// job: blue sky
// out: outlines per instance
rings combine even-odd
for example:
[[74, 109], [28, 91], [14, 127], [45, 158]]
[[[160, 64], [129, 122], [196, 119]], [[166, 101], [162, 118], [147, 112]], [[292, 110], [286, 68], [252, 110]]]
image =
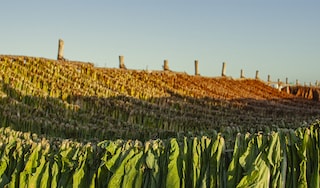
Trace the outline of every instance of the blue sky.
[[256, 69], [260, 71], [260, 77], [266, 81], [268, 73], [273, 81], [279, 78], [284, 81], [287, 76], [290, 82], [295, 82], [296, 78], [302, 83], [320, 81], [320, 1], [286, 0], [251, 0], [205, 1], [177, 0], [149, 1], [145, 0], [129, 1], [122, 0], [118, 1], [46, 1], [35, 0], [31, 1], [6, 1], [1, 3], [0, 18], [1, 22], [0, 33], [0, 54], [37, 56], [55, 59], [57, 55], [58, 38], [62, 38], [65, 42], [65, 55], [66, 59], [92, 62], [97, 66], [118, 67], [118, 55], [124, 55], [127, 68], [137, 69], [162, 70], [163, 60], [168, 59], [170, 69], [194, 74], [194, 60], [198, 59], [200, 75], [216, 77], [221, 74], [222, 62], [227, 62], [227, 74], [237, 79], [240, 74], [240, 69], [243, 69], [246, 77], [254, 77]]

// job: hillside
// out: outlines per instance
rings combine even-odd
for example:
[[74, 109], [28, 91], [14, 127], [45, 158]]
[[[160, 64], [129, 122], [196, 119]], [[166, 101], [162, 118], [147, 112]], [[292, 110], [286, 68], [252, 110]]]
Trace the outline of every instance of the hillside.
[[70, 138], [83, 141], [98, 141], [104, 139], [136, 139], [143, 140], [181, 136], [205, 135], [217, 131], [226, 134], [233, 134], [237, 132], [273, 130], [279, 127], [296, 128], [311, 122], [320, 117], [320, 102], [285, 93], [270, 87], [260, 80], [248, 79], [234, 79], [227, 77], [209, 77], [193, 76], [181, 73], [159, 71], [127, 70], [108, 68], [98, 68], [89, 63], [66, 61], [59, 61], [42, 58], [15, 56], [0, 56], [0, 81], [1, 85], [0, 116], [2, 127], [9, 127], [21, 131], [30, 131], [37, 134], [63, 138]]

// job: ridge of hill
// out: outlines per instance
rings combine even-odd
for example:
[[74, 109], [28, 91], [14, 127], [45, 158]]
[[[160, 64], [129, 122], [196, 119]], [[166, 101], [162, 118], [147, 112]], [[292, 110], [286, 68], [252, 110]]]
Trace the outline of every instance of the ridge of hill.
[[0, 96], [0, 116], [2, 127], [9, 127], [21, 131], [30, 131], [34, 133], [82, 140], [95, 141], [103, 139], [117, 139], [115, 138], [145, 140], [159, 138], [166, 138], [178, 136], [191, 136], [207, 134], [214, 131], [219, 131], [225, 134], [233, 134], [237, 132], [275, 130], [280, 127], [295, 128], [313, 121], [320, 116], [320, 103], [283, 92], [268, 86], [264, 82], [254, 79], [235, 79], [227, 77], [218, 77], [214, 78], [190, 75], [166, 71], [127, 70], [111, 68], [96, 68], [93, 64], [73, 61], [60, 61], [42, 58], [0, 55]]

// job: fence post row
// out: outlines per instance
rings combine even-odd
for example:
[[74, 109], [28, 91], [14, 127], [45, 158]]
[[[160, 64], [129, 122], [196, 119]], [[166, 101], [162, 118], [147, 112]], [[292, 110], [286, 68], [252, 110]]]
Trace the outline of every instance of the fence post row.
[[[58, 51], [57, 60], [65, 60], [64, 55], [64, 41], [61, 39], [59, 39], [58, 47]], [[126, 67], [124, 63], [124, 56], [120, 55], [119, 58], [119, 68], [122, 69], [126, 69]], [[226, 76], [226, 62], [223, 62], [221, 76], [224, 77]], [[199, 64], [198, 60], [196, 60], [194, 61], [195, 65], [195, 75], [200, 75], [199, 73], [198, 64]], [[169, 71], [168, 60], [164, 60], [163, 70], [165, 71]], [[240, 74], [240, 78], [245, 78], [243, 69], [241, 69]], [[256, 72], [255, 79], [260, 79], [259, 76], [259, 71], [257, 70]], [[268, 75], [267, 80], [267, 82], [271, 82], [271, 78], [270, 75]], [[320, 85], [318, 80], [316, 80], [315, 85], [317, 87]], [[285, 84], [289, 86], [289, 82], [287, 76]], [[300, 85], [299, 84], [299, 82], [297, 78], [296, 80], [296, 86]], [[280, 85], [280, 81], [278, 78], [278, 85]], [[307, 86], [307, 84], [305, 81], [304, 86]], [[312, 84], [310, 81], [309, 85], [312, 86]]]
[[64, 41], [61, 39], [59, 39], [58, 48], [58, 53], [57, 60], [64, 60], [64, 56], [63, 58], [64, 54]]

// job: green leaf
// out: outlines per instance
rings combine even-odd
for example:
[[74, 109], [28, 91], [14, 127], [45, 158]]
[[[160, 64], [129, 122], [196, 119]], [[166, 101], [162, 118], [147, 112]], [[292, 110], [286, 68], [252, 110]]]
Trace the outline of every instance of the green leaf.
[[160, 140], [155, 140], [153, 141], [149, 141], [145, 143], [146, 156], [145, 161], [146, 159], [146, 168], [144, 172], [144, 178], [143, 187], [148, 188], [153, 188], [160, 187], [161, 183], [162, 183], [160, 177], [160, 156], [163, 152], [163, 148], [161, 147], [161, 143], [162, 144]]
[[201, 156], [201, 152], [200, 148], [198, 144], [198, 139], [199, 138], [195, 137], [192, 142], [191, 163], [191, 174], [190, 172], [191, 178], [190, 176], [192, 184], [191, 187], [196, 187], [199, 179], [200, 177], [200, 170], [201, 166], [200, 160]]
[[166, 177], [166, 187], [180, 187], [180, 178], [178, 166], [179, 158], [179, 154], [180, 148], [179, 150], [179, 145], [176, 139], [171, 139], [170, 141], [170, 145], [168, 153], [168, 173]]
[[260, 153], [257, 157], [253, 165], [247, 173], [241, 180], [237, 186], [237, 188], [261, 187], [262, 188], [271, 186], [269, 185], [270, 181], [270, 170], [267, 164], [267, 158], [265, 154], [264, 153]]
[[0, 163], [0, 186], [3, 186], [7, 184], [10, 180], [6, 173], [5, 173], [8, 167], [9, 167], [10, 161], [11, 163], [9, 156], [10, 158], [10, 152], [15, 148], [17, 143], [14, 137], [9, 137], [9, 142], [6, 146], [5, 144], [4, 152], [2, 152], [2, 155]]
[[39, 164], [36, 168], [34, 173], [30, 176], [28, 182], [29, 180], [28, 187], [39, 187], [40, 185], [41, 180], [43, 173], [44, 175], [45, 168], [44, 168], [46, 164], [46, 154], [47, 154], [49, 150], [49, 146], [43, 153], [40, 152], [41, 148], [41, 144], [38, 144], [37, 148], [39, 148], [39, 152], [40, 156]]
[[[72, 159], [76, 159], [77, 156], [78, 158], [78, 163], [77, 161], [78, 166], [74, 171], [72, 175], [72, 180], [73, 178], [72, 185], [74, 187], [84, 187], [86, 186], [86, 182], [84, 180], [85, 175], [85, 171], [87, 155], [88, 153], [87, 148], [83, 148], [81, 149], [85, 151], [83, 151], [76, 153], [78, 154], [73, 156], [75, 157]], [[87, 175], [89, 175], [88, 173]]]
[[31, 153], [32, 152], [28, 158], [24, 169], [20, 174], [20, 179], [19, 183], [20, 183], [19, 187], [24, 187], [25, 185], [29, 185], [29, 183], [33, 184], [35, 182], [30, 182], [30, 180], [34, 181], [34, 180], [30, 178], [32, 178], [32, 174], [35, 173], [37, 166], [38, 168], [39, 160], [39, 152], [41, 149], [41, 145], [39, 144], [34, 144], [31, 149]]
[[133, 149], [135, 153], [125, 164], [124, 167], [124, 175], [122, 185], [122, 187], [130, 188], [130, 187], [134, 188], [135, 187], [142, 187], [143, 170], [143, 162], [142, 158], [143, 154], [143, 151], [140, 150], [140, 151], [136, 148]]
[[47, 160], [44, 168], [44, 173], [43, 171], [42, 176], [40, 182], [40, 186], [38, 187], [49, 187], [50, 185], [51, 179], [52, 177], [50, 175], [50, 162], [48, 161]]
[[[135, 153], [133, 149], [129, 149], [129, 150], [124, 153], [126, 154], [123, 154], [124, 158], [120, 158], [119, 162], [118, 160], [118, 165], [114, 168], [114, 172], [112, 176], [109, 181], [108, 186], [109, 187], [122, 187], [123, 178], [125, 174], [125, 166], [129, 159], [133, 157]], [[112, 166], [114, 167], [116, 166]]]
[[301, 144], [296, 144], [297, 149], [299, 158], [300, 158], [300, 163], [299, 165], [300, 169], [300, 173], [298, 179], [298, 187], [308, 187], [307, 176], [307, 147], [310, 137], [310, 131], [309, 129], [305, 129], [305, 132], [303, 136], [303, 140]]
[[245, 141], [243, 135], [239, 133], [236, 138], [233, 154], [232, 159], [229, 165], [227, 173], [227, 187], [236, 187], [242, 177], [242, 172], [243, 172], [240, 164], [239, 161], [240, 156], [243, 155], [244, 151], [245, 151], [244, 148]]
[[51, 187], [58, 187], [60, 175], [60, 171], [59, 166], [57, 162], [58, 161], [53, 161], [53, 163], [51, 167], [51, 172], [52, 176]]
[[258, 148], [255, 142], [255, 138], [252, 138], [249, 142], [246, 150], [243, 154], [239, 159], [239, 163], [245, 172], [249, 170], [252, 166], [256, 157], [258, 152]]

